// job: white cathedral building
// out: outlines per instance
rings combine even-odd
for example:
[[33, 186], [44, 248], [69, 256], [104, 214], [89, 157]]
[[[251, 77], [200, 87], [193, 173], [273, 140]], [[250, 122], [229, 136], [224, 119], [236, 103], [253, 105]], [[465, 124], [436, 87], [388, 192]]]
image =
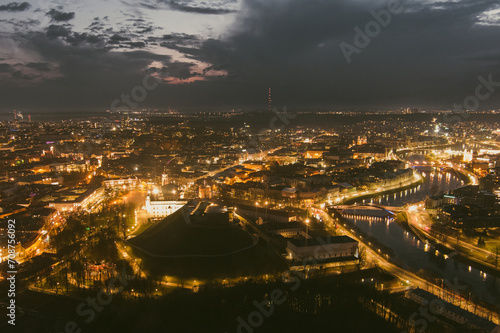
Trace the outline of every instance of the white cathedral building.
[[155, 218], [162, 218], [168, 216], [176, 211], [185, 205], [187, 201], [182, 199], [177, 185], [173, 184], [167, 184], [168, 178], [164, 176], [162, 179], [162, 184], [161, 191], [156, 190], [151, 194], [146, 197], [145, 207], [150, 217]]
[[154, 218], [160, 218], [165, 217], [173, 213], [185, 205], [188, 201], [178, 200], [173, 201], [171, 200], [151, 200], [151, 197], [148, 195], [146, 199], [146, 203], [145, 206], [146, 210], [150, 216]]

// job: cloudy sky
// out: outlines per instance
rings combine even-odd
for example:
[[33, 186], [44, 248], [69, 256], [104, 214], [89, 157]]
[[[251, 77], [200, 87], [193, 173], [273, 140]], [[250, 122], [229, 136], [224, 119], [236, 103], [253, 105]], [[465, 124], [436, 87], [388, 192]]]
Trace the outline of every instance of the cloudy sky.
[[[31, 0], [16, 2], [0, 0], [0, 111], [23, 110], [108, 110], [114, 100], [142, 85], [146, 73], [151, 73], [162, 83], [137, 104], [139, 108], [172, 108], [180, 110], [266, 109], [268, 87], [273, 88], [273, 106], [295, 108], [396, 108], [410, 106], [426, 108], [449, 108], [475, 93], [479, 75], [500, 82], [500, 6], [498, 1], [482, 0], [401, 0], [401, 11], [391, 15], [390, 23], [371, 38], [370, 43], [353, 54], [348, 64], [340, 46], [343, 42], [354, 46], [355, 27], [363, 30], [373, 18], [372, 13], [387, 9], [389, 0], [89, 0]], [[480, 108], [498, 107], [500, 92], [499, 86], [491, 97], [481, 103]]]

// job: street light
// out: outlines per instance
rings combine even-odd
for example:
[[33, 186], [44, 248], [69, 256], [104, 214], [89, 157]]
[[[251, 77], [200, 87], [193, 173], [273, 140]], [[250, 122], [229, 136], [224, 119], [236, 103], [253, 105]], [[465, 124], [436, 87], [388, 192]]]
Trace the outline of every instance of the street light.
[[255, 217], [257, 222], [258, 217], [257, 208], [259, 204], [257, 203], [259, 202], [255, 202]]
[[310, 220], [308, 219], [305, 220], [306, 226], [306, 239], [305, 243], [307, 247], [308, 236], [309, 238], [308, 233], [309, 224]]

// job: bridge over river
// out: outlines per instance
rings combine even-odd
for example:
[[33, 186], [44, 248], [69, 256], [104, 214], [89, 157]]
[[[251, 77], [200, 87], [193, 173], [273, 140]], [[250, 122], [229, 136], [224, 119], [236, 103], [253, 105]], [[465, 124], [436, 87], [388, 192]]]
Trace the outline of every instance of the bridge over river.
[[363, 219], [373, 221], [387, 221], [392, 220], [397, 213], [404, 209], [401, 207], [385, 206], [377, 204], [371, 203], [365, 204], [339, 205], [329, 207], [336, 210], [344, 217], [350, 219]]

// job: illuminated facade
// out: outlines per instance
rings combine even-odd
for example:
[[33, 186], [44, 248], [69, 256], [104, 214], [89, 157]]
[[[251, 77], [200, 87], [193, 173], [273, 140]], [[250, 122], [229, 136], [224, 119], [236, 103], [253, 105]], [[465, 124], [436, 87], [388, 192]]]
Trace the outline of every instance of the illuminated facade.
[[347, 236], [334, 236], [328, 237], [307, 239], [305, 238], [288, 240], [287, 245], [287, 250], [289, 258], [297, 260], [312, 259], [325, 259], [354, 257], [358, 257], [358, 242], [355, 240]]
[[73, 189], [62, 192], [59, 198], [49, 204], [49, 207], [55, 209], [60, 212], [71, 212], [76, 211], [80, 209], [88, 209], [93, 207], [97, 202], [103, 198], [104, 192], [103, 186], [98, 188], [81, 188]]
[[171, 200], [151, 200], [151, 196], [147, 196], [145, 206], [146, 210], [151, 217], [156, 218], [160, 218], [168, 216], [173, 213], [179, 209], [187, 203], [187, 201]]
[[463, 162], [468, 163], [473, 161], [473, 150], [467, 151], [469, 150], [465, 149], [463, 155]]

